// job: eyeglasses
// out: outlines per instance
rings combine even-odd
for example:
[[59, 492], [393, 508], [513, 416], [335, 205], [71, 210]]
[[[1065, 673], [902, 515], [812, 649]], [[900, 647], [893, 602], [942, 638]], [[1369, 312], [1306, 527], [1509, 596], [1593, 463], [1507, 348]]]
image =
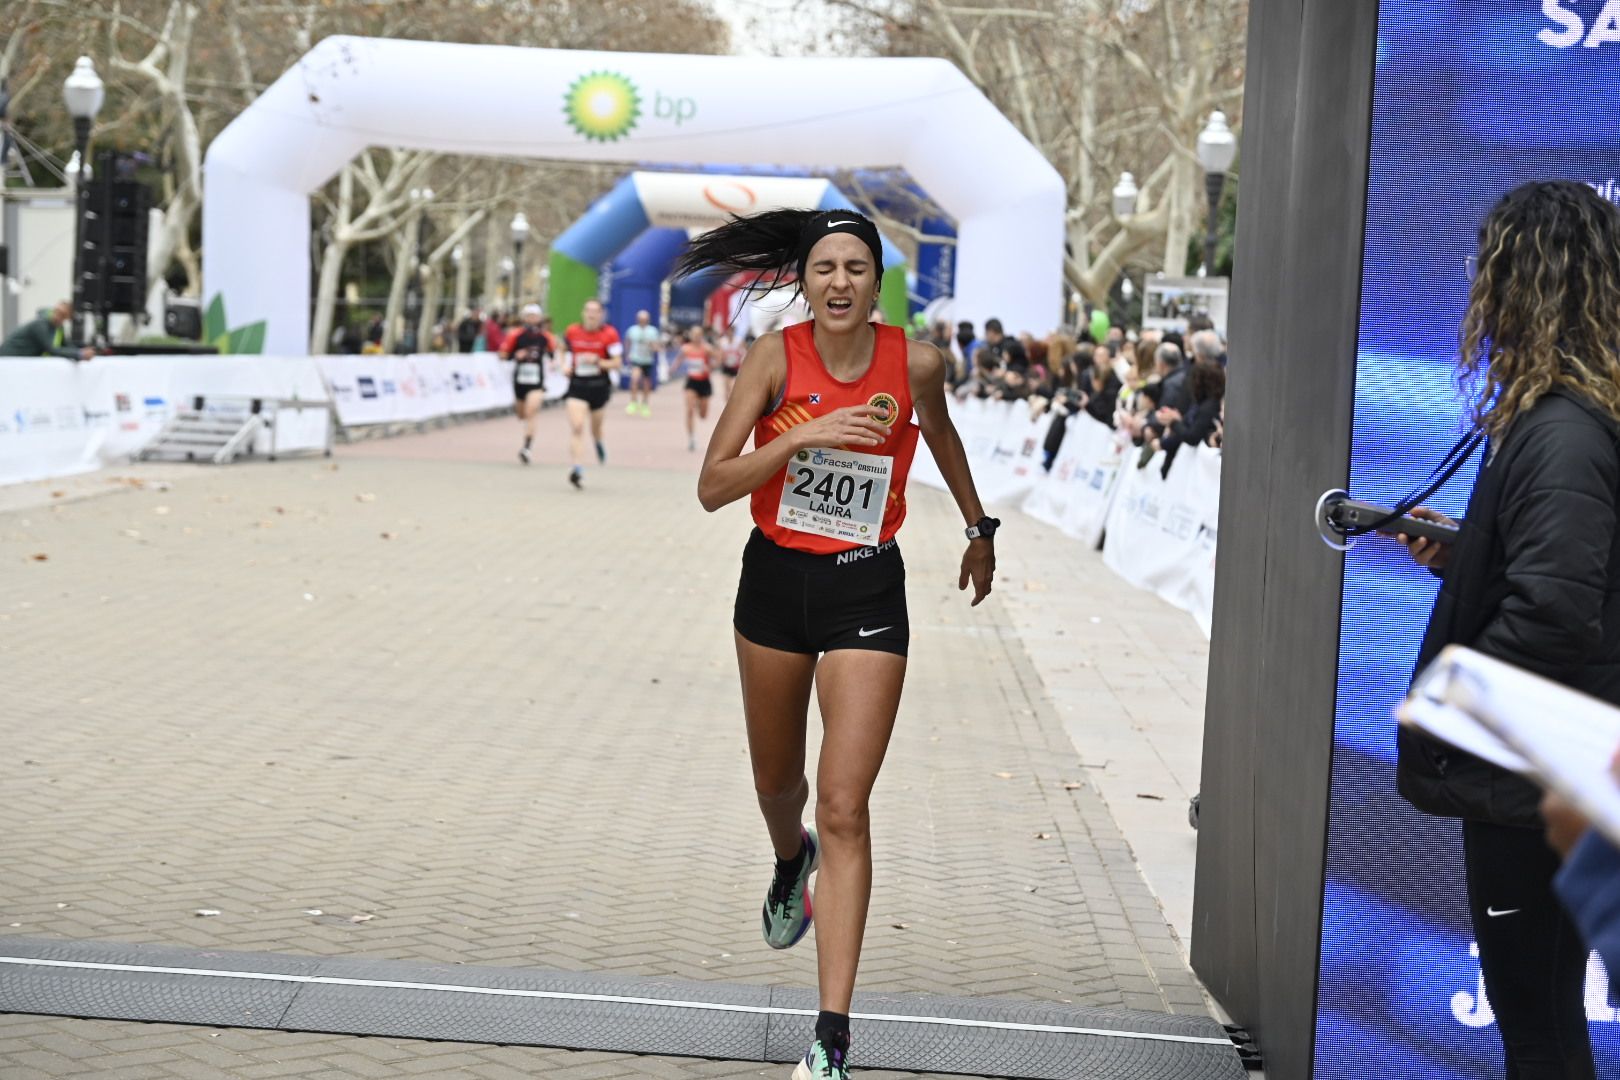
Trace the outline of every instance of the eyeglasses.
[[1476, 278], [1478, 271], [1478, 255], [1470, 255], [1465, 258], [1465, 271], [1467, 280], [1471, 282]]

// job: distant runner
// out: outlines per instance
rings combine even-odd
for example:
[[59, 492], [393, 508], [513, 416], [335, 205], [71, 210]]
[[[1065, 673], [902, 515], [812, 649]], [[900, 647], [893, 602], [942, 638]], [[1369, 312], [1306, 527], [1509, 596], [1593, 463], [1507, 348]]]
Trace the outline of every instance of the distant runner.
[[598, 463], [606, 464], [606, 451], [603, 439], [604, 411], [611, 396], [611, 375], [621, 364], [622, 348], [616, 328], [604, 324], [604, 306], [593, 297], [582, 308], [582, 323], [570, 325], [565, 332], [563, 345], [566, 353], [566, 368], [570, 376], [566, 405], [571, 431], [570, 451], [572, 464], [569, 480], [577, 489], [583, 489], [584, 464], [586, 459], [585, 428], [588, 417]]
[[630, 388], [631, 400], [626, 409], [626, 415], [650, 417], [650, 391], [654, 388], [658, 346], [663, 336], [659, 328], [651, 324], [651, 316], [647, 310], [637, 312], [636, 323], [626, 331], [627, 357], [630, 364], [631, 383]]
[[510, 331], [498, 345], [500, 356], [514, 361], [514, 379], [515, 413], [523, 424], [524, 438], [518, 456], [525, 465], [530, 464], [532, 444], [544, 398], [545, 362], [556, 353], [556, 342], [545, 326], [540, 305], [530, 304], [522, 309], [522, 323]]
[[685, 419], [689, 440], [689, 451], [696, 451], [695, 418], [707, 419], [709, 400], [713, 392], [711, 375], [717, 352], [716, 348], [705, 340], [705, 334], [702, 326], [692, 326], [687, 333], [687, 340], [681, 347], [678, 357], [679, 371], [684, 374]]

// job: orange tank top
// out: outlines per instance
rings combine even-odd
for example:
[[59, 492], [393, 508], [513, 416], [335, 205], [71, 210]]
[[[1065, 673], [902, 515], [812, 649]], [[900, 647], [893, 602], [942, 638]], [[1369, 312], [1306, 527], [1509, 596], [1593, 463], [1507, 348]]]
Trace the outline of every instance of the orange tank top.
[[[887, 410], [888, 437], [879, 445], [848, 448], [856, 452], [892, 458], [889, 487], [881, 523], [880, 544], [894, 538], [906, 514], [905, 486], [920, 430], [912, 421], [913, 403], [910, 390], [906, 335], [901, 327], [875, 323], [874, 355], [868, 370], [857, 380], [843, 383], [828, 372], [815, 348], [812, 320], [786, 327], [782, 333], [786, 357], [786, 380], [779, 405], [756, 423], [753, 441], [759, 449], [795, 426], [844, 407], [871, 404]], [[792, 460], [775, 476], [751, 494], [752, 518], [766, 537], [782, 547], [818, 554], [832, 554], [860, 547], [860, 543], [793, 529], [778, 523], [778, 513], [793, 464]]]

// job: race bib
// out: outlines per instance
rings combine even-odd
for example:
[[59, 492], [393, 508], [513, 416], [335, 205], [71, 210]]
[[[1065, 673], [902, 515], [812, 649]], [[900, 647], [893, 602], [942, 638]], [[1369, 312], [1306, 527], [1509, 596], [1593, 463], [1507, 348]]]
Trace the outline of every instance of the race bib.
[[524, 362], [518, 364], [516, 370], [516, 381], [523, 384], [538, 385], [541, 381], [541, 365], [537, 362]]
[[788, 463], [777, 519], [778, 525], [798, 531], [871, 546], [878, 546], [894, 458], [834, 449], [801, 450]]
[[600, 358], [594, 354], [575, 354], [575, 360], [574, 375], [581, 377], [589, 377], [601, 374]]

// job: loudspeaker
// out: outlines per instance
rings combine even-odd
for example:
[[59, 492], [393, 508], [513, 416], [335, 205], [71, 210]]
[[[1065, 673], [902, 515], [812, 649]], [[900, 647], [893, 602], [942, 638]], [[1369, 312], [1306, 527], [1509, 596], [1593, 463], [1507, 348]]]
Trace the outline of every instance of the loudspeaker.
[[168, 336], [189, 340], [200, 340], [202, 335], [202, 321], [200, 309], [197, 301], [192, 299], [171, 299], [166, 303], [164, 315], [164, 331]]
[[145, 310], [148, 230], [151, 195], [148, 186], [132, 178], [132, 161], [105, 150], [99, 157], [95, 178], [80, 195], [84, 225], [80, 267], [84, 304], [99, 313], [139, 314]]

